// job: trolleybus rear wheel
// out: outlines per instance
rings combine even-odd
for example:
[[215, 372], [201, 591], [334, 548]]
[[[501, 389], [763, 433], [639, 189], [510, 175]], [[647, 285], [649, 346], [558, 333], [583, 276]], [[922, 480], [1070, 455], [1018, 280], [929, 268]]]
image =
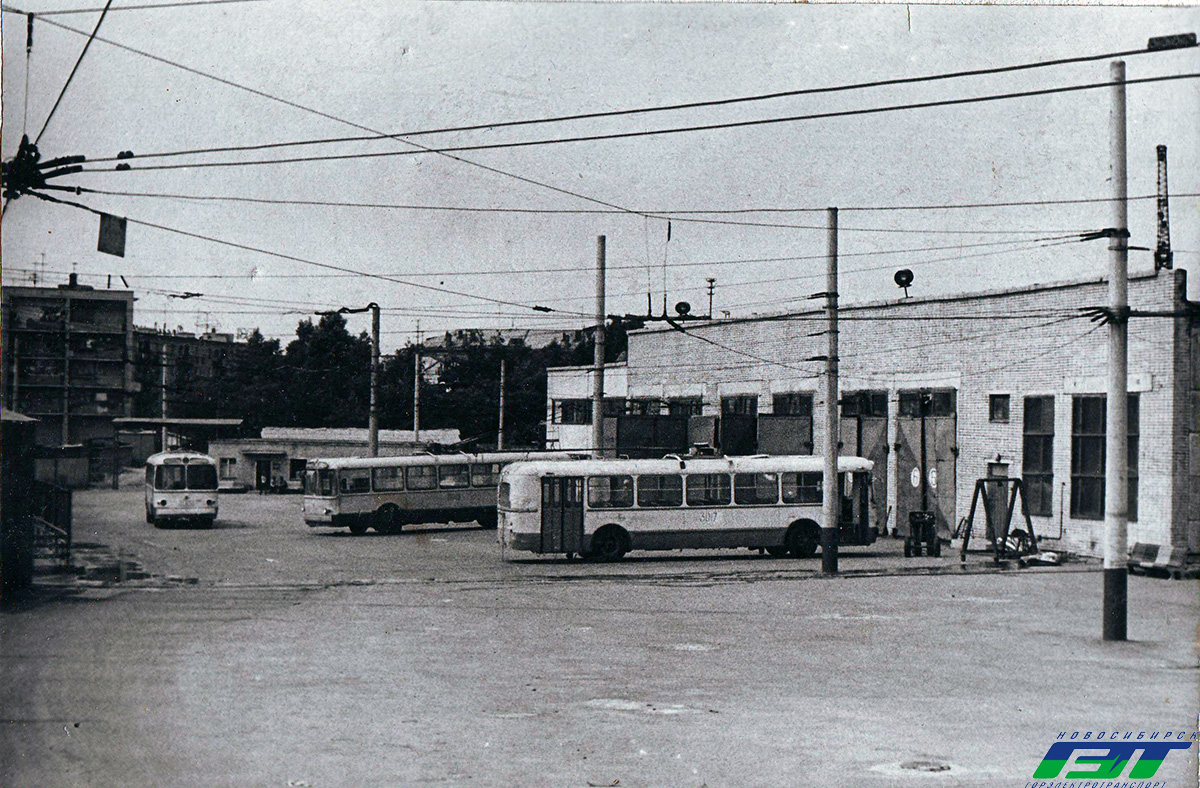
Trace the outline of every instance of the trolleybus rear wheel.
[[787, 556], [789, 552], [787, 545], [775, 545], [773, 546], [769, 546], [765, 548], [768, 555], [778, 558]]
[[791, 525], [788, 531], [785, 543], [789, 552], [796, 558], [811, 558], [815, 555], [819, 546], [819, 530], [816, 524], [809, 521], [799, 521]]
[[384, 504], [374, 515], [372, 524], [376, 531], [382, 534], [392, 534], [400, 532], [403, 526], [400, 509], [394, 504]]

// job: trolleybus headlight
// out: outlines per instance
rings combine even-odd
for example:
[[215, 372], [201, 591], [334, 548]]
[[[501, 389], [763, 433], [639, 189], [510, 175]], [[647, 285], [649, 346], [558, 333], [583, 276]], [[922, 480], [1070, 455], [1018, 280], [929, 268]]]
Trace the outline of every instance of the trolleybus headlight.
[[215, 500], [209, 499], [210, 500], [206, 500], [206, 506], [213, 506], [217, 503], [216, 502]]
[[163, 499], [157, 502], [158, 507], [159, 506], [165, 507], [167, 505], [167, 501]]

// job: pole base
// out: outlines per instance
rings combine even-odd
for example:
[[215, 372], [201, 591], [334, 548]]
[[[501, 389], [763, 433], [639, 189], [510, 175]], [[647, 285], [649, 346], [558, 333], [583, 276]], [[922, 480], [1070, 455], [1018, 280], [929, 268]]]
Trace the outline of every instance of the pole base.
[[838, 533], [836, 529], [830, 528], [820, 528], [820, 539], [822, 558], [822, 573], [828, 575], [838, 575]]
[[1128, 574], [1127, 567], [1105, 568], [1103, 572], [1103, 641], [1127, 641], [1127, 594]]

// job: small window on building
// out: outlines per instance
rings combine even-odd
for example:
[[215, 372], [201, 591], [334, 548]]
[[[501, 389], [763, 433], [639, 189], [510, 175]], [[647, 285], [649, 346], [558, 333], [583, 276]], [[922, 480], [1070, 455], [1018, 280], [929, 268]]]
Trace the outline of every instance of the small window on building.
[[991, 394], [989, 397], [989, 421], [993, 423], [1008, 423], [1010, 420], [1010, 395], [1006, 394]]
[[806, 417], [811, 418], [813, 414], [813, 394], [805, 392], [788, 392], [773, 394], [773, 414], [780, 415]]
[[735, 502], [740, 505], [771, 504], [777, 503], [779, 494], [778, 475], [773, 473], [743, 473], [734, 475], [734, 494]]
[[721, 398], [721, 413], [727, 415], [746, 415], [753, 416], [757, 415], [757, 409], [758, 399], [757, 395], [734, 395], [732, 396], [726, 396]]
[[634, 488], [632, 476], [620, 475], [610, 476], [589, 477], [588, 482], [588, 507], [595, 509], [618, 508], [627, 508], [633, 505], [633, 492]]
[[[626, 400], [623, 398], [605, 398], [602, 403], [602, 412], [604, 417], [609, 418], [625, 415], [626, 411]], [[589, 409], [592, 402], [588, 401]], [[588, 423], [591, 423], [590, 417]]]
[[782, 499], [784, 503], [820, 504], [823, 500], [823, 472], [786, 472], [781, 475]]
[[306, 459], [292, 458], [289, 461], [289, 480], [299, 480], [303, 478], [306, 465]]
[[644, 475], [639, 477], [637, 481], [637, 498], [638, 506], [645, 507], [673, 507], [682, 505], [683, 495], [683, 485], [682, 476], [674, 473], [664, 475]]
[[691, 474], [686, 477], [687, 499], [688, 506], [699, 506], [728, 505], [731, 500], [731, 483], [729, 474]]
[[668, 415], [688, 417], [702, 415], [702, 398], [697, 396], [695, 397], [686, 397], [672, 398], [667, 400], [667, 409]]
[[221, 480], [233, 480], [237, 478], [236, 468], [237, 464], [237, 457], [223, 457], [219, 458], [220, 476]]
[[1024, 399], [1022, 476], [1030, 515], [1051, 517], [1053, 500], [1053, 450], [1054, 428], [1054, 396], [1031, 396]]

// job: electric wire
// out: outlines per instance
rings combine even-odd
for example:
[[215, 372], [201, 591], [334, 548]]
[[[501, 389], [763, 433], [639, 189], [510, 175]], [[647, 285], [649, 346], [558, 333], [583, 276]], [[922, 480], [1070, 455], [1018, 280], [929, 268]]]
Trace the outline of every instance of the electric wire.
[[[1159, 52], [1148, 47], [1111, 53], [1063, 58], [1003, 66], [958, 71], [910, 77], [902, 77], [812, 88], [805, 88], [734, 97], [623, 109], [587, 112], [530, 119], [502, 121], [374, 134], [370, 136], [348, 136], [231, 146], [136, 154], [134, 158], [148, 158], [226, 152], [239, 152], [287, 147], [375, 140], [496, 129], [584, 120], [713, 107], [810, 95], [827, 94], [882, 87], [932, 82], [1021, 71], [1065, 65], [1116, 59]], [[116, 158], [99, 158], [94, 161], [110, 161]]]
[[72, 81], [97, 34], [114, 0], [108, 0], [92, 32], [89, 36], [49, 113], [42, 127], [34, 141], [35, 145], [40, 141]]
[[[270, 0], [179, 0], [172, 2], [152, 3], [148, 4], [116, 6], [106, 9], [112, 12], [203, 6], [231, 4], [238, 3], [251, 3], [266, 2]], [[98, 7], [85, 8], [58, 9], [35, 12], [37, 17], [72, 15], [100, 12], [105, 9]], [[17, 9], [5, 6], [2, 11], [15, 14], [23, 13]]]
[[[178, 164], [130, 165], [119, 172], [170, 170], [198, 168], [219, 168], [403, 157], [432, 153], [442, 154], [503, 149], [507, 150], [573, 143], [607, 141], [753, 127], [778, 124], [861, 116], [941, 107], [969, 105], [1099, 89], [1122, 85], [1129, 86], [1200, 78], [1200, 72], [1183, 73], [1112, 81], [1055, 86], [1050, 88], [968, 97], [766, 118], [632, 131], [513, 141], [432, 147], [420, 145], [403, 138], [396, 139], [418, 148], [418, 150], [384, 151], [246, 160], [209, 161]], [[110, 169], [85, 167], [82, 172], [118, 172]]]
[[[164, 225], [125, 216], [126, 222], [195, 239], [313, 266], [357, 275], [430, 291], [456, 295], [472, 299], [537, 311], [563, 311], [528, 304], [399, 279], [379, 274], [321, 262], [225, 240]], [[40, 199], [81, 209], [99, 216], [104, 215], [101, 211], [79, 203], [60, 199], [36, 192], [27, 192]], [[582, 313], [577, 313], [581, 316], [587, 316]]]

